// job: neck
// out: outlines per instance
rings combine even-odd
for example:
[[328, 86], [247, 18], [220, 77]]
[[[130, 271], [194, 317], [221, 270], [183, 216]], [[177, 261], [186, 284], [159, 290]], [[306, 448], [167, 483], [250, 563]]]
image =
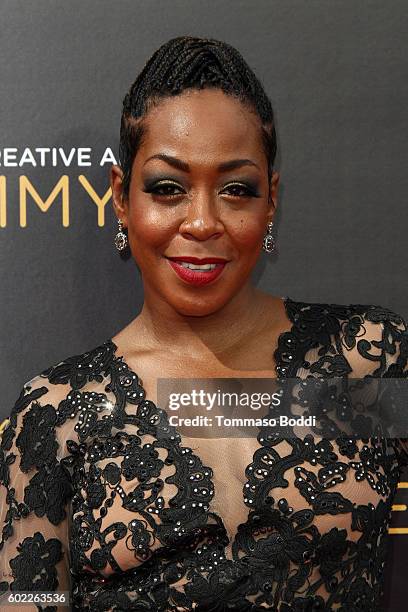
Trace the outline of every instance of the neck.
[[148, 345], [152, 348], [159, 348], [172, 352], [178, 352], [182, 347], [183, 353], [191, 356], [202, 355], [204, 347], [214, 353], [225, 353], [244, 342], [247, 337], [261, 330], [263, 326], [270, 325], [272, 296], [263, 292], [248, 284], [226, 304], [222, 308], [211, 314], [200, 316], [189, 316], [181, 314], [174, 309], [170, 304], [155, 293], [145, 290], [145, 297], [142, 311], [133, 322], [135, 338], [139, 338], [143, 342], [144, 346]]

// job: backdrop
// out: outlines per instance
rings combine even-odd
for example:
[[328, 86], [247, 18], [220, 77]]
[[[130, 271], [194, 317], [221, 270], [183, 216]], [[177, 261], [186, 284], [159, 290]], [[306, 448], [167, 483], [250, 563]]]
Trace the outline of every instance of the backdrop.
[[[1, 131], [0, 136], [0, 307], [1, 335], [0, 421], [8, 415], [23, 383], [50, 365], [108, 339], [135, 317], [144, 300], [139, 275], [133, 260], [122, 261], [112, 242], [117, 228], [109, 192], [109, 167], [117, 155], [121, 107], [126, 91], [152, 52], [170, 37], [187, 34], [219, 38], [237, 47], [264, 84], [275, 109], [279, 151], [276, 165], [282, 176], [276, 227], [279, 256], [261, 258], [256, 277], [261, 289], [305, 301], [380, 304], [408, 317], [408, 296], [406, 244], [407, 222], [407, 120], [408, 92], [406, 71], [408, 16], [406, 1], [306, 0], [161, 1], [112, 0], [0, 0]], [[394, 507], [387, 578], [387, 609], [402, 612], [408, 591], [404, 569], [408, 550], [408, 473], [400, 486]]]

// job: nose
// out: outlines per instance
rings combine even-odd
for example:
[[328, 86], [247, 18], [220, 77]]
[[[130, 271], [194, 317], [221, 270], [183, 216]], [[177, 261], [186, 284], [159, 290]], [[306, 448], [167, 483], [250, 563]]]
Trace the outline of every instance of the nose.
[[179, 232], [185, 237], [189, 239], [194, 239], [202, 241], [212, 238], [216, 238], [222, 235], [224, 231], [224, 226], [220, 218], [220, 212], [217, 203], [207, 194], [197, 194], [188, 206], [186, 215], [179, 228]]

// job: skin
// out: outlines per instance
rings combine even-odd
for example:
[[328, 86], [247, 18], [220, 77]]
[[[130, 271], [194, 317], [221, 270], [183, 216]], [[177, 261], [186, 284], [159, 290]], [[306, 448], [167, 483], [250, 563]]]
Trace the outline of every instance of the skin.
[[[133, 321], [113, 338], [128, 363], [137, 361], [136, 370], [143, 380], [151, 380], [151, 392], [153, 396], [155, 375], [176, 375], [188, 369], [191, 374], [225, 376], [257, 371], [257, 375], [275, 376], [273, 354], [278, 334], [291, 328], [281, 298], [260, 291], [251, 283], [251, 273], [260, 255], [268, 222], [273, 220], [277, 206], [279, 174], [275, 171], [268, 186], [267, 161], [262, 145], [259, 117], [239, 101], [219, 90], [188, 90], [177, 96], [161, 100], [143, 119], [148, 132], [133, 162], [128, 200], [122, 197], [122, 170], [115, 164], [111, 170], [111, 184], [115, 214], [127, 228], [131, 252], [141, 272], [144, 289], [143, 309]], [[214, 282], [202, 287], [189, 286], [178, 277], [165, 258], [184, 255], [225, 257], [229, 260], [223, 272]], [[148, 159], [160, 153], [187, 162], [189, 171], [179, 169], [161, 159]], [[254, 163], [226, 171], [219, 171], [219, 164], [234, 159], [249, 159]], [[146, 180], [168, 184], [158, 193], [146, 193]], [[257, 198], [247, 194], [248, 181], [256, 186]], [[230, 186], [238, 182], [243, 186]]]

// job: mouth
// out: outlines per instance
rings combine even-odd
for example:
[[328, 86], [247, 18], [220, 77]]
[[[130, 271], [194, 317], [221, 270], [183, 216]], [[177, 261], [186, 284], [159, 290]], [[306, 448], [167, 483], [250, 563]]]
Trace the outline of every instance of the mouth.
[[185, 256], [177, 257], [169, 257], [165, 256], [172, 268], [182, 280], [191, 285], [199, 286], [207, 284], [214, 281], [223, 271], [229, 260], [217, 257], [211, 257], [201, 258]]

